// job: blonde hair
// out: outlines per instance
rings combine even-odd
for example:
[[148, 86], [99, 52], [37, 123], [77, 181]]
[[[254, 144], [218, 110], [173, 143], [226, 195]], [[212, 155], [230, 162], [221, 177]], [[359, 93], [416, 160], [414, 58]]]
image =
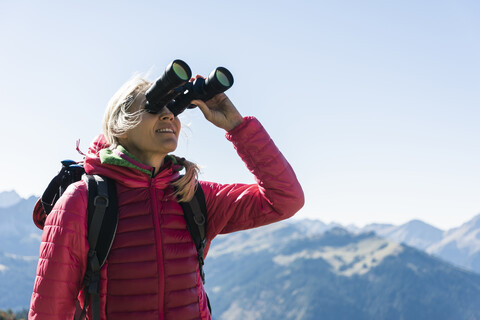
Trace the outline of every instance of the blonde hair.
[[136, 75], [121, 86], [119, 90], [112, 96], [107, 105], [104, 115], [102, 126], [103, 133], [107, 141], [112, 147], [116, 147], [119, 143], [118, 138], [119, 137], [135, 127], [139, 124], [145, 111], [142, 107], [136, 111], [130, 110], [135, 100], [140, 94], [144, 94], [151, 84], [151, 83], [141, 78], [140, 75]]
[[[144, 95], [152, 83], [142, 78], [137, 74], [124, 84], [120, 88], [112, 97], [109, 101], [103, 118], [102, 129], [104, 135], [111, 148], [114, 148], [120, 144], [118, 138], [130, 130], [134, 128], [141, 122], [143, 114], [146, 112], [144, 108], [139, 108], [139, 110], [131, 110], [131, 107], [138, 98]], [[171, 183], [175, 190], [173, 194], [177, 198], [179, 202], [188, 202], [193, 198], [197, 185], [199, 167], [194, 163], [179, 157], [172, 155], [177, 163], [183, 166], [185, 170], [185, 174], [179, 179]]]

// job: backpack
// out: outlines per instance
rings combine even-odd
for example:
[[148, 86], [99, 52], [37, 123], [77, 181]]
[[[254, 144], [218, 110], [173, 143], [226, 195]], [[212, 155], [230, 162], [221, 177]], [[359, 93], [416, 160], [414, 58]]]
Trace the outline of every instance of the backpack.
[[[44, 226], [37, 220], [44, 220], [51, 211], [57, 201], [70, 184], [82, 179], [86, 182], [88, 194], [88, 234], [89, 250], [87, 258], [87, 267], [84, 277], [84, 284], [85, 300], [83, 309], [77, 300], [75, 319], [83, 319], [86, 315], [86, 309], [91, 300], [92, 315], [94, 320], [100, 320], [100, 299], [99, 295], [100, 275], [100, 270], [107, 258], [115, 236], [118, 220], [118, 204], [115, 181], [111, 179], [97, 175], [87, 175], [82, 164], [71, 160], [63, 160], [60, 172], [51, 181], [36, 205], [33, 213], [35, 223], [41, 230]], [[205, 274], [203, 270], [204, 260], [204, 252], [206, 244], [206, 205], [205, 196], [201, 187], [197, 184], [195, 194], [190, 202], [179, 202], [183, 210], [188, 230], [196, 246], [199, 265], [199, 270], [202, 281], [205, 285]], [[211, 312], [210, 303], [207, 296], [208, 306]]]

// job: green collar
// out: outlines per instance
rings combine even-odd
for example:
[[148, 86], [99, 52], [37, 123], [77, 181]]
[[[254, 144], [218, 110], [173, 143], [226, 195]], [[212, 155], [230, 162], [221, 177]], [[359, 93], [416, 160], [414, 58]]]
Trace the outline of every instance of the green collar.
[[[99, 155], [102, 164], [107, 164], [125, 167], [135, 169], [145, 173], [152, 176], [153, 168], [140, 162], [134, 155], [130, 153], [122, 146], [118, 145], [115, 149], [107, 148], [100, 150]], [[168, 155], [165, 158], [164, 163], [172, 162], [175, 165], [179, 165], [177, 160], [174, 156]], [[174, 171], [179, 171], [183, 169], [181, 165], [180, 168]]]

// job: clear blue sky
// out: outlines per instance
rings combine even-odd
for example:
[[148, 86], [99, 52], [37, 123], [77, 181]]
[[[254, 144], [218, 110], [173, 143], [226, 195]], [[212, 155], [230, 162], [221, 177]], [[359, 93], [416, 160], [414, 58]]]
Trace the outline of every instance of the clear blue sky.
[[[235, 76], [235, 85], [227, 92], [243, 115], [253, 115], [260, 119], [296, 171], [306, 193], [306, 204], [298, 216], [361, 226], [371, 222], [401, 223], [417, 218], [444, 229], [458, 226], [480, 212], [480, 1], [250, 1], [40, 1], [2, 0], [0, 4], [0, 87], [2, 97], [0, 191], [14, 189], [24, 197], [42, 192], [49, 180], [59, 170], [59, 161], [66, 158], [82, 159], [75, 151], [75, 141], [81, 138], [81, 148], [86, 150], [93, 137], [99, 132], [104, 109], [110, 96], [135, 72], [150, 72], [150, 80], [157, 78], [172, 59], [181, 58], [190, 65], [194, 74], [207, 74], [218, 65], [228, 67]], [[177, 153], [203, 165], [202, 179], [224, 182], [252, 182], [252, 178], [238, 158], [221, 130], [207, 123], [198, 109], [184, 113], [182, 121], [187, 124]]]

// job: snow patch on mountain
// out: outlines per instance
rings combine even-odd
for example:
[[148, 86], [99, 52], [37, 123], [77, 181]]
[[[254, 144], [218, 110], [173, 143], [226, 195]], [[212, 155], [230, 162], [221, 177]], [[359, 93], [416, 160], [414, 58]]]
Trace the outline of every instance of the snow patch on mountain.
[[240, 232], [232, 233], [227, 236], [223, 235], [218, 236], [215, 240], [215, 245], [214, 249], [210, 250], [208, 254], [209, 257], [217, 257], [226, 254], [234, 254], [238, 252], [242, 252], [242, 254], [256, 253], [264, 251], [271, 251], [275, 249], [275, 245], [288, 241], [288, 237], [281, 237], [277, 234], [289, 234], [289, 236], [295, 238], [300, 237], [300, 233], [297, 231], [292, 232], [289, 228], [289, 224], [285, 223], [278, 223], [263, 227], [260, 233], [257, 228]]
[[316, 250], [305, 250], [289, 255], [277, 255], [272, 259], [277, 265], [288, 266], [299, 259], [322, 259], [329, 263], [336, 274], [349, 277], [353, 275], [363, 275], [381, 263], [384, 258], [393, 255], [397, 255], [403, 251], [402, 245], [383, 239], [374, 237], [370, 237], [362, 240], [357, 243], [351, 243], [342, 247], [322, 247]]

